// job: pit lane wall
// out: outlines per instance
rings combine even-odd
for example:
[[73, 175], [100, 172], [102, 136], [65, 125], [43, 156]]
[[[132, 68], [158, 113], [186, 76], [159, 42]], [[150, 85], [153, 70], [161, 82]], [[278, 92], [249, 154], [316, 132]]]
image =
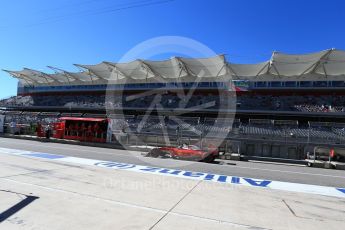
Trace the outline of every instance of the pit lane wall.
[[[246, 156], [289, 159], [298, 160], [304, 160], [308, 151], [312, 152], [313, 148], [313, 144], [304, 142], [298, 143], [297, 142], [289, 143], [283, 141], [267, 140], [263, 140], [251, 138], [227, 138], [222, 141], [219, 147], [220, 152], [240, 154]], [[125, 146], [167, 146], [166, 140], [163, 135], [149, 134], [151, 133], [143, 134], [115, 133], [113, 139]], [[183, 143], [190, 145], [197, 144], [200, 148], [206, 147], [210, 143], [217, 143], [218, 139], [207, 138], [203, 137], [197, 138], [193, 137], [169, 136], [169, 145], [177, 146]]]

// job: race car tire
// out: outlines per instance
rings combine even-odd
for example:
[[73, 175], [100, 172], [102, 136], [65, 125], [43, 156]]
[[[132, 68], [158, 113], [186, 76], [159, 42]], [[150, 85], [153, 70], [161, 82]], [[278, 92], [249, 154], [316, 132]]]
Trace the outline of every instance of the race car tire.
[[155, 158], [157, 158], [162, 154], [161, 150], [157, 149], [152, 149], [147, 156]]
[[203, 162], [210, 163], [214, 162], [215, 158], [216, 157], [212, 154], [210, 154], [202, 160]]

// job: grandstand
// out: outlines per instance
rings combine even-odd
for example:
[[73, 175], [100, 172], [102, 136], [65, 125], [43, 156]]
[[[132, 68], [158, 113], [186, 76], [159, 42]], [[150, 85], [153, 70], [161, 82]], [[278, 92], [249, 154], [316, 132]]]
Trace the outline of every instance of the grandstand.
[[[345, 52], [341, 50], [331, 49], [315, 53], [299, 55], [293, 55], [274, 52], [270, 60], [256, 64], [237, 64], [226, 61], [225, 56], [221, 55], [212, 58], [196, 59], [174, 57], [168, 60], [160, 61], [138, 60], [127, 63], [120, 63], [104, 62], [94, 65], [75, 65], [83, 71], [77, 72], [70, 72], [51, 67], [56, 73], [50, 74], [26, 68], [20, 71], [6, 71], [12, 76], [19, 79], [18, 96], [0, 102], [1, 106], [58, 106], [71, 108], [104, 108], [108, 106], [127, 109], [147, 108], [151, 104], [154, 97], [153, 93], [140, 97], [131, 98], [132, 95], [150, 91], [161, 93], [161, 104], [163, 108], [185, 108], [203, 105], [214, 101], [202, 109], [219, 109], [226, 102], [233, 100], [234, 96], [233, 92], [237, 93], [237, 110], [244, 110], [285, 111], [327, 113], [335, 112], [340, 113], [345, 112], [345, 100], [343, 96], [345, 84]], [[193, 95], [185, 103], [179, 92], [195, 88]], [[106, 92], [111, 92], [115, 95], [111, 100], [107, 100]]]
[[[205, 137], [209, 133], [217, 134], [230, 141], [241, 141], [241, 151], [249, 155], [254, 155], [300, 159], [316, 143], [345, 145], [344, 117], [345, 107], [345, 50], [330, 49], [314, 53], [295, 55], [273, 52], [271, 59], [258, 64], [238, 64], [227, 61], [224, 55], [207, 58], [189, 58], [175, 57], [161, 61], [137, 60], [127, 63], [104, 62], [94, 65], [86, 65], [78, 64], [79, 72], [70, 72], [49, 66], [55, 73], [47, 73], [26, 68], [20, 71], [4, 70], [19, 80], [17, 96], [0, 101], [0, 106], [5, 107], [4, 112], [7, 124], [12, 120], [28, 124], [38, 121], [46, 122], [62, 116], [67, 112], [71, 115], [88, 117], [97, 116], [109, 117], [115, 121], [113, 129], [116, 134], [155, 135], [157, 141], [165, 131], [173, 138], [185, 138], [196, 139]], [[145, 118], [146, 111], [153, 105], [163, 118], [154, 113]], [[235, 114], [235, 119], [216, 118], [218, 114]], [[52, 116], [43, 116], [48, 112], [54, 112]], [[32, 116], [24, 115], [30, 112], [38, 114]], [[11, 110], [19, 111], [19, 114], [11, 114]], [[127, 143], [131, 139], [126, 136]], [[125, 114], [118, 117], [118, 113]]]

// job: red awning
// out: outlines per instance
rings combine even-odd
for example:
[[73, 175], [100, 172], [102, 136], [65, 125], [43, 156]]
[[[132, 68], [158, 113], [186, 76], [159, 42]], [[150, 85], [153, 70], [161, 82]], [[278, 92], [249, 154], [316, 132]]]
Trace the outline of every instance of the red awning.
[[60, 120], [65, 121], [78, 121], [99, 122], [107, 121], [107, 119], [105, 118], [84, 118], [80, 117], [82, 118], [78, 117], [61, 117]]

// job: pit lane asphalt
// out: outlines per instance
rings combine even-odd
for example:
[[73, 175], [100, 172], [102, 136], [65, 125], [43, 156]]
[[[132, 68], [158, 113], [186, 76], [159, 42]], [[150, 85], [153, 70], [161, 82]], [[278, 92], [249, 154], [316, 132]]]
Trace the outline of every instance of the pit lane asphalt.
[[4, 138], [0, 138], [0, 147], [45, 153], [57, 154], [61, 155], [109, 161], [159, 167], [170, 168], [215, 174], [221, 174], [231, 176], [236, 176], [269, 180], [308, 184], [345, 188], [345, 170], [336, 170], [315, 168], [311, 168], [299, 165], [292, 165], [276, 164], [264, 162], [254, 162], [230, 161], [236, 165], [229, 164], [229, 161], [223, 161], [222, 164], [211, 164], [195, 162], [184, 162], [168, 159], [155, 159], [142, 156], [141, 152], [113, 149], [73, 145], [35, 141], [23, 140]]

